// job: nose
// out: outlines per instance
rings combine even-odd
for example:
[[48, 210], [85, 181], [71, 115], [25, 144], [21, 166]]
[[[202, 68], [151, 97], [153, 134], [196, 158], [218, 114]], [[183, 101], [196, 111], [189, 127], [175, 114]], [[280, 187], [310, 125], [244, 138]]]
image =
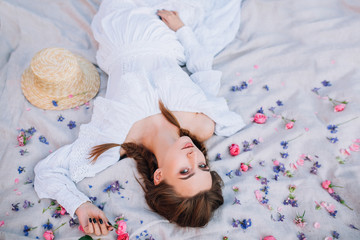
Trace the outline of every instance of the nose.
[[187, 158], [188, 158], [190, 163], [192, 166], [193, 167], [194, 167], [196, 163], [196, 159], [197, 153], [195, 151], [191, 151], [187, 153]]

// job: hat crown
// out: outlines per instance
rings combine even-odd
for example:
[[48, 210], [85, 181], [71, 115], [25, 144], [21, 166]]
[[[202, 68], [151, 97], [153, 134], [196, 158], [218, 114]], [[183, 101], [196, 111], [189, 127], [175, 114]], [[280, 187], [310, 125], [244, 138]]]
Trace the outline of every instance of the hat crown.
[[69, 51], [65, 49], [59, 48], [47, 48], [42, 50], [35, 55], [31, 61], [30, 65], [33, 72], [41, 81], [50, 84], [58, 84], [64, 81], [75, 78], [77, 74], [81, 71], [78, 64], [77, 60], [74, 54]]

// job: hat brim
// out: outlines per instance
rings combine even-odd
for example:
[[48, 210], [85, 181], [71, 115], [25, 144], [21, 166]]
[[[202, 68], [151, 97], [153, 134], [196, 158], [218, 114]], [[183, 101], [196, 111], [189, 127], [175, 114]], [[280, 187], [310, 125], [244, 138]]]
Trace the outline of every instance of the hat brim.
[[[90, 100], [96, 96], [99, 90], [100, 86], [100, 77], [98, 72], [94, 65], [90, 62], [81, 56], [75, 55], [77, 59], [79, 66], [82, 71], [84, 75], [84, 83], [76, 89], [69, 90], [69, 92], [62, 96], [52, 96], [45, 92], [41, 91], [41, 89], [36, 88], [36, 85], [34, 84], [35, 76], [30, 67], [25, 70], [22, 76], [21, 85], [23, 93], [27, 100], [33, 105], [39, 108], [49, 110], [61, 110], [73, 108], [82, 105]], [[54, 105], [53, 100], [57, 103]]]

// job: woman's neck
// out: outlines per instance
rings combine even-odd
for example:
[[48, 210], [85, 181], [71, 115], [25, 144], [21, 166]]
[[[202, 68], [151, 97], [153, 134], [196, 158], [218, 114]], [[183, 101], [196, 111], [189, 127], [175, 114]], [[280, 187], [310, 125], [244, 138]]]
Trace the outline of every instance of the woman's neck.
[[176, 140], [179, 139], [179, 129], [168, 121], [166, 119], [163, 115], [158, 115], [158, 118], [149, 119], [149, 121], [144, 123], [140, 141], [147, 149], [154, 153], [159, 163], [163, 160], [166, 153], [166, 149], [173, 145]]

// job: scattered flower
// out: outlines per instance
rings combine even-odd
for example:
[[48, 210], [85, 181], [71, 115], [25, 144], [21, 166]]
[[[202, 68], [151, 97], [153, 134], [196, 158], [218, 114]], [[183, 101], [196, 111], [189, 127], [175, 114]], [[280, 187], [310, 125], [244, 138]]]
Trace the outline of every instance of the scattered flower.
[[56, 121], [61, 122], [65, 119], [62, 115], [59, 115], [58, 118], [59, 119]]
[[27, 153], [28, 153], [27, 149], [23, 150], [23, 149], [19, 151], [20, 155], [23, 156]]
[[107, 186], [108, 187], [104, 189], [103, 192], [107, 192], [109, 195], [110, 197], [110, 192], [115, 193], [115, 192], [119, 192], [121, 188], [122, 189], [125, 189], [120, 185], [119, 181], [116, 181], [114, 182]]
[[325, 80], [321, 82], [324, 87], [327, 87], [332, 86], [330, 82], [326, 80]]
[[4, 226], [5, 222], [3, 220], [1, 221], [0, 222], [0, 227]]
[[22, 174], [20, 173], [25, 172], [25, 167], [23, 167], [19, 166], [18, 169], [19, 174]]
[[229, 147], [229, 151], [232, 156], [236, 156], [240, 153], [240, 149], [238, 145], [236, 144], [231, 144]]
[[74, 121], [70, 121], [67, 126], [70, 128], [68, 129], [72, 129], [76, 127], [76, 122]]
[[349, 146], [349, 150], [355, 152], [356, 152], [360, 151], [360, 145], [353, 143], [353, 144]]
[[22, 129], [21, 128], [19, 135], [17, 136], [18, 146], [23, 147], [21, 146], [25, 146], [32, 137], [33, 135], [36, 131], [37, 130], [33, 127], [30, 128], [26, 130]]
[[45, 137], [44, 136], [40, 136], [39, 139], [39, 141], [43, 143], [48, 145], [49, 143]]
[[232, 189], [234, 192], [238, 192], [239, 190], [240, 189], [236, 186], [233, 186]]
[[354, 117], [356, 118], [353, 118], [344, 122], [337, 124], [331, 124], [327, 126], [327, 129], [330, 130], [331, 133], [335, 133], [339, 130], [337, 130], [338, 126], [339, 126], [354, 120], [358, 118], [359, 117]]
[[345, 104], [341, 103], [343, 104], [339, 104], [335, 106], [334, 107], [334, 112], [340, 112], [344, 110], [346, 106], [346, 104]]
[[24, 227], [23, 231], [25, 236], [28, 236], [30, 231], [31, 231], [37, 228], [38, 227], [29, 227], [26, 225], [24, 225]]
[[320, 227], [320, 223], [316, 222], [315, 222], [313, 226], [315, 227], [313, 228], [319, 229]]
[[336, 137], [330, 137], [332, 138], [328, 137], [327, 138], [331, 143], [335, 143], [338, 142], [338, 138]]
[[278, 100], [277, 102], [276, 100], [276, 104], [279, 106], [283, 106], [283, 105], [282, 101]]
[[311, 90], [311, 91], [318, 95], [319, 95], [318, 91], [322, 88], [316, 88], [316, 87]]
[[341, 235], [335, 231], [332, 231], [332, 237], [335, 239], [339, 239], [339, 235]]
[[268, 85], [264, 85], [263, 88], [267, 91], [269, 91], [269, 89]]
[[12, 204], [12, 209], [10, 210], [15, 211], [19, 211], [19, 206], [17, 206], [21, 203], [15, 203], [17, 204]]
[[58, 106], [58, 102], [54, 100], [52, 100], [52, 102], [53, 106], [57, 107]]
[[43, 224], [44, 229], [47, 230], [51, 230], [53, 228], [53, 224], [51, 224], [49, 218], [46, 224]]
[[[236, 85], [231, 87], [231, 90], [234, 91], [240, 91], [244, 90], [248, 88], [248, 84], [244, 81], [239, 84], [241, 85]], [[250, 85], [252, 82], [250, 84], [250, 80], [249, 83]]]
[[243, 219], [242, 221], [234, 219], [233, 220], [232, 226], [235, 228], [239, 227], [239, 225], [242, 229], [246, 230], [245, 229], [249, 228], [252, 224], [251, 219]]
[[260, 124], [264, 124], [266, 122], [267, 118], [264, 114], [262, 107], [261, 107], [254, 116], [253, 121], [254, 122]]
[[262, 239], [264, 240], [276, 240], [276, 238], [272, 236], [267, 236]]
[[233, 204], [233, 205], [236, 204], [241, 205], [240, 200], [235, 197]]
[[217, 153], [215, 160], [215, 161], [222, 160], [221, 154], [219, 153]]
[[34, 203], [32, 203], [29, 201], [25, 200], [23, 206], [24, 209], [31, 207], [35, 206], [34, 205]]
[[304, 217], [305, 213], [305, 210], [303, 214], [304, 215], [298, 215], [298, 213], [294, 220], [294, 222], [297, 226], [301, 227], [305, 227], [306, 223], [307, 224]]
[[281, 157], [285, 159], [286, 158], [290, 155], [286, 152], [280, 152]]
[[294, 124], [294, 122], [290, 121], [292, 122], [287, 123], [285, 126], [286, 130], [287, 128], [288, 130], [293, 128]]
[[300, 233], [300, 231], [297, 236], [299, 240], [306, 240], [306, 237], [304, 233]]

